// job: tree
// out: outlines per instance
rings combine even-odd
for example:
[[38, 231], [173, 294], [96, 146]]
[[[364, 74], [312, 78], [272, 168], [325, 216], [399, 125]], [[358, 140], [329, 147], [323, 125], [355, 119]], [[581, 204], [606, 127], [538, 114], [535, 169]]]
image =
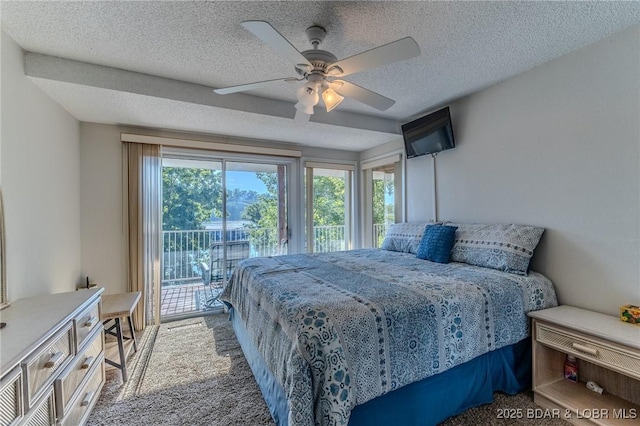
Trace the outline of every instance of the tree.
[[220, 217], [222, 212], [221, 183], [221, 171], [205, 169], [174, 167], [164, 167], [162, 175], [163, 183], [163, 230], [188, 230], [203, 229], [203, 223], [209, 220], [212, 215]]
[[247, 208], [257, 202], [259, 196], [257, 192], [252, 190], [246, 190], [235, 188], [235, 189], [227, 191], [227, 198], [226, 207], [228, 220], [238, 220], [245, 219], [244, 214]]
[[256, 175], [264, 184], [268, 193], [258, 194], [256, 200], [245, 208], [243, 213], [242, 218], [251, 222], [254, 227], [263, 228], [276, 228], [278, 225], [278, 213], [277, 180], [277, 175], [273, 173], [261, 172], [257, 172]]
[[277, 207], [277, 198], [270, 194], [259, 194], [255, 202], [247, 206], [244, 210], [241, 218], [250, 222], [252, 227], [265, 228], [274, 228], [278, 226]]
[[[317, 245], [329, 247], [329, 243], [338, 246], [344, 239], [344, 235], [340, 233], [340, 227], [345, 225], [345, 178], [330, 176], [314, 176], [313, 184], [314, 188], [313, 192], [314, 202], [313, 223], [314, 227], [325, 227], [332, 226], [339, 227], [332, 230], [327, 229], [315, 236]], [[249, 234], [253, 247], [277, 247], [279, 237], [277, 236], [278, 218], [278, 174], [268, 172], [256, 172], [257, 177], [265, 184], [267, 192], [259, 195], [254, 203], [247, 205], [242, 214], [242, 219], [250, 222], [249, 228], [256, 229]]]
[[386, 204], [386, 196], [389, 195], [389, 196], [393, 195], [394, 189], [394, 181], [385, 179], [373, 179], [373, 224], [383, 224], [391, 222], [394, 222], [394, 208], [393, 204]]
[[[343, 178], [320, 176], [314, 176], [314, 226], [344, 225], [345, 213], [345, 182]], [[245, 208], [242, 218], [251, 222], [257, 227], [264, 228], [273, 228], [278, 226], [278, 214], [277, 177], [276, 173], [258, 172], [257, 176], [264, 184], [267, 189], [266, 193], [258, 195], [258, 200]]]
[[313, 222], [314, 226], [333, 226], [344, 225], [345, 221], [345, 179], [336, 177], [326, 176], [314, 176], [313, 181], [313, 202], [314, 206], [313, 217]]
[[[393, 223], [395, 220], [395, 205], [386, 203], [386, 197], [394, 194], [394, 183], [393, 179], [373, 179], [373, 218], [374, 230], [382, 231], [374, 226], [377, 225]], [[381, 232], [373, 237], [377, 238], [376, 247], [380, 247], [384, 237], [384, 232]]]
[[[220, 217], [222, 211], [221, 184], [221, 171], [195, 168], [171, 167], [163, 167], [162, 174], [162, 181], [163, 201], [162, 212], [163, 230], [167, 231], [196, 230], [204, 228], [203, 224], [208, 221], [212, 215]], [[207, 240], [191, 233], [177, 233], [169, 238], [163, 238], [164, 252], [174, 253], [174, 259], [170, 262], [165, 263], [164, 275], [171, 274], [180, 277], [187, 276], [187, 271], [195, 269], [201, 260], [208, 256]]]
[[277, 174], [266, 172], [257, 172], [256, 175], [265, 185], [267, 192], [262, 194], [257, 195], [257, 200], [245, 208], [242, 215], [243, 219], [252, 223], [247, 227], [254, 229], [250, 234], [250, 240], [253, 247], [262, 249], [266, 252], [259, 252], [259, 255], [270, 255], [277, 251], [279, 242], [278, 231], [278, 195]]

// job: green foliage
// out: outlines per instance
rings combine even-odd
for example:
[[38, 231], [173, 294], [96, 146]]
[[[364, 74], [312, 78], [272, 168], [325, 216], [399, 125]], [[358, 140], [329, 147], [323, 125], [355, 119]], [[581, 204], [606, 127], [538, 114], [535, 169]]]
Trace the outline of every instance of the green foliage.
[[221, 187], [221, 171], [195, 168], [169, 167], [164, 167], [162, 176], [163, 182], [163, 230], [190, 230], [203, 229], [203, 224], [213, 215], [220, 217], [222, 210]]
[[[203, 224], [209, 221], [212, 215], [218, 218], [222, 217], [222, 201], [221, 192], [222, 186], [221, 171], [193, 168], [171, 167], [163, 167], [163, 230], [192, 230], [203, 229]], [[240, 189], [236, 188], [227, 192], [227, 203], [226, 207], [228, 220], [242, 220], [247, 206], [255, 204], [258, 200], [258, 195], [256, 191]]]
[[267, 189], [267, 193], [257, 195], [257, 199], [253, 203], [246, 206], [242, 215], [242, 219], [252, 222], [251, 227], [258, 228], [278, 228], [278, 199], [277, 174], [265, 172], [257, 172], [256, 176], [263, 182]]
[[256, 172], [257, 178], [261, 180], [267, 189], [268, 193], [274, 196], [277, 196], [278, 184], [278, 178], [276, 173], [268, 172]]
[[[164, 167], [163, 172], [163, 230], [195, 230], [204, 228], [203, 224], [209, 221], [212, 216], [222, 218], [222, 196], [221, 192], [222, 180], [221, 171], [191, 168]], [[278, 244], [278, 173], [257, 171], [256, 175], [265, 185], [267, 192], [262, 194], [250, 190], [236, 189], [227, 192], [227, 220], [244, 220], [250, 223], [247, 228], [256, 230], [249, 233], [252, 246], [274, 250]], [[341, 226], [345, 224], [345, 179], [337, 177], [314, 176], [314, 202], [313, 223], [314, 227], [329, 226]], [[187, 240], [186, 244], [198, 249], [204, 249], [199, 242]], [[325, 233], [316, 239], [342, 239]], [[197, 264], [196, 256], [186, 264]], [[384, 192], [381, 199], [384, 204]]]
[[386, 204], [385, 197], [393, 195], [394, 188], [394, 184], [393, 180], [387, 180], [373, 179], [373, 224], [393, 223], [395, 221], [394, 212], [394, 204]]
[[244, 210], [242, 215], [242, 219], [251, 222], [252, 227], [267, 228], [274, 228], [278, 226], [277, 196], [269, 194], [260, 194], [255, 202], [247, 206]]
[[313, 222], [313, 226], [340, 225], [344, 225], [345, 221], [345, 179], [336, 177], [318, 176], [314, 176], [313, 181], [313, 199], [314, 203]]
[[[345, 184], [344, 179], [334, 177], [314, 176], [314, 226], [333, 225], [343, 225], [345, 210]], [[257, 172], [257, 177], [263, 182], [267, 189], [267, 193], [258, 195], [258, 199], [255, 203], [248, 205], [244, 211], [242, 218], [253, 223], [255, 227], [266, 228], [274, 228], [278, 226], [278, 200], [277, 173]]]
[[258, 200], [259, 196], [257, 192], [252, 190], [245, 190], [237, 188], [227, 192], [227, 202], [226, 206], [227, 212], [227, 220], [240, 220], [245, 219], [244, 214], [248, 207], [255, 204]]
[[252, 247], [267, 248], [267, 251], [263, 253], [259, 252], [258, 255], [269, 255], [277, 252], [278, 243], [278, 193], [277, 174], [266, 172], [257, 172], [256, 176], [263, 182], [267, 189], [267, 193], [259, 194], [256, 201], [245, 208], [241, 218], [252, 223], [248, 227], [254, 229], [259, 228], [261, 230], [251, 231], [249, 237]]
[[[387, 204], [385, 199], [388, 194], [390, 196], [394, 194], [394, 184], [393, 180], [387, 180], [373, 179], [373, 225], [382, 224], [387, 224], [395, 222], [395, 206], [392, 204]], [[378, 235], [377, 238], [376, 247], [380, 247], [383, 241], [384, 235]]]

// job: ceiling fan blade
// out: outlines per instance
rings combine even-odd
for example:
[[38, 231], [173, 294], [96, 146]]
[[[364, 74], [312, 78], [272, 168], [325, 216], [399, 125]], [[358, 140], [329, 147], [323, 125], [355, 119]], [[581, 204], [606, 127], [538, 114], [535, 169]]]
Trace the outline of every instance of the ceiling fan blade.
[[[288, 81], [290, 78], [281, 78], [277, 79], [257, 82], [246, 84], [215, 89], [213, 91], [218, 94], [223, 95], [240, 92], [252, 90], [267, 87], [280, 82]], [[293, 79], [296, 81], [298, 79]]]
[[420, 49], [416, 42], [410, 37], [404, 38], [341, 60], [333, 64], [328, 68], [331, 75], [331, 68], [338, 67], [343, 71], [336, 70], [333, 75], [345, 76], [354, 73], [419, 56], [421, 53]]
[[245, 21], [241, 24], [259, 39], [268, 45], [278, 53], [286, 58], [295, 65], [304, 64], [312, 67], [311, 63], [282, 35], [268, 23], [263, 21]]
[[391, 99], [352, 83], [340, 80], [335, 80], [329, 83], [329, 86], [341, 95], [348, 97], [370, 106], [381, 111], [386, 110], [395, 104], [395, 101]]
[[305, 113], [299, 109], [296, 109], [296, 114], [295, 112], [294, 120], [295, 122], [304, 123], [308, 122], [310, 118], [310, 115]]

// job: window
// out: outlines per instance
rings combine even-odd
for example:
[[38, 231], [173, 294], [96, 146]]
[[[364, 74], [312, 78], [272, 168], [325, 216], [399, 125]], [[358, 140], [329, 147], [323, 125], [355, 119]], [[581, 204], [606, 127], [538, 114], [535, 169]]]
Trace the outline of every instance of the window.
[[306, 190], [306, 224], [306, 242], [307, 252], [328, 252], [352, 249], [352, 218], [353, 214], [352, 197], [353, 165], [305, 162], [306, 172], [305, 176]]
[[373, 247], [380, 247], [389, 225], [396, 222], [395, 187], [395, 164], [389, 164], [383, 166], [377, 167], [372, 170], [372, 208], [373, 230]]
[[362, 163], [363, 189], [363, 195], [362, 199], [363, 205], [363, 247], [380, 247], [389, 225], [403, 220], [403, 164], [401, 154], [396, 154], [387, 157]]

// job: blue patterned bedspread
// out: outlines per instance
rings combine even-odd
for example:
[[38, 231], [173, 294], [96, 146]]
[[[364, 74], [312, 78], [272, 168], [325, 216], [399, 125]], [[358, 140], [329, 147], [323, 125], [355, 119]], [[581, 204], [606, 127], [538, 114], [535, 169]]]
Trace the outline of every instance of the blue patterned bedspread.
[[551, 282], [539, 273], [531, 272], [526, 277], [460, 263], [439, 264], [417, 259], [415, 255], [374, 249], [363, 249], [354, 251], [246, 259], [239, 263], [221, 297], [237, 310], [261, 355], [286, 393], [289, 401], [289, 425], [346, 425], [353, 407], [405, 385], [444, 371], [489, 351], [516, 343], [529, 335], [527, 312], [557, 305], [556, 296]]

